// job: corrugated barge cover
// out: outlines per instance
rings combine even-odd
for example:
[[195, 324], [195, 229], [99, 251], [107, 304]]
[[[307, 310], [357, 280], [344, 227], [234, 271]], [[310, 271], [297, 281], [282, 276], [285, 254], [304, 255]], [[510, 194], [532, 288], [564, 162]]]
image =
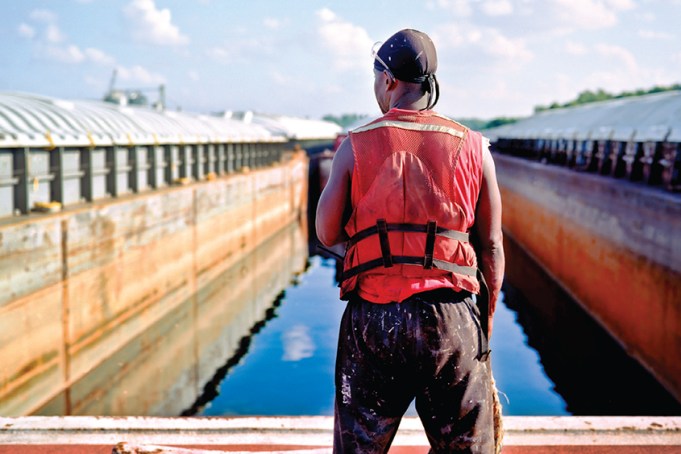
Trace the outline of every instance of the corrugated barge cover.
[[343, 130], [340, 126], [332, 122], [323, 120], [317, 120], [279, 115], [269, 115], [254, 113], [252, 116], [248, 115], [252, 124], [261, 125], [273, 132], [278, 132], [291, 139], [300, 140], [330, 139], [333, 140]]
[[631, 97], [587, 104], [575, 107], [547, 110], [517, 122], [486, 131], [486, 135], [495, 140], [500, 138], [515, 139], [554, 139], [638, 141], [681, 141], [681, 91], [671, 91], [642, 96]]
[[160, 112], [142, 107], [120, 106], [104, 102], [83, 100], [65, 100], [29, 94], [0, 92], [0, 148], [75, 146], [139, 145], [177, 143], [284, 142], [285, 138], [272, 133], [262, 125], [245, 123], [226, 118], [175, 112]]

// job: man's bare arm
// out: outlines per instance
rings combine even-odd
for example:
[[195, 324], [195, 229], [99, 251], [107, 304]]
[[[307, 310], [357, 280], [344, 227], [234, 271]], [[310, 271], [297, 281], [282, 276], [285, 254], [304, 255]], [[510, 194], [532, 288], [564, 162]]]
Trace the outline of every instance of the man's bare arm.
[[483, 146], [483, 176], [476, 214], [476, 230], [480, 243], [480, 267], [489, 289], [490, 299], [489, 322], [488, 335], [491, 336], [493, 324], [493, 315], [496, 308], [496, 304], [501, 288], [504, 276], [505, 258], [503, 249], [502, 212], [501, 198], [498, 186], [494, 163], [488, 147]]
[[316, 217], [316, 229], [317, 235], [322, 244], [329, 247], [347, 240], [347, 236], [344, 230], [344, 225], [347, 220], [343, 218], [349, 205], [350, 195], [350, 184], [354, 160], [350, 139], [346, 138], [341, 144], [335, 154], [332, 165], [329, 180], [320, 197], [317, 208]]

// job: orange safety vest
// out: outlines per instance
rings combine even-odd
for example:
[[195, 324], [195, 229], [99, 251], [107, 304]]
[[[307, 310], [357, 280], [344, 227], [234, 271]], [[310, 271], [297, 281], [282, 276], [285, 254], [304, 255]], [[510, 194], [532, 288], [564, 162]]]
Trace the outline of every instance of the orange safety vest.
[[472, 228], [482, 177], [482, 135], [432, 111], [410, 111], [392, 108], [386, 115], [350, 133], [354, 162], [351, 189], [352, 214], [344, 229], [348, 235], [340, 297], [347, 300], [353, 291], [366, 300], [377, 303], [400, 302], [416, 293], [441, 288], [449, 288], [479, 293], [480, 285], [476, 277], [477, 263], [475, 251], [469, 241], [468, 231]]

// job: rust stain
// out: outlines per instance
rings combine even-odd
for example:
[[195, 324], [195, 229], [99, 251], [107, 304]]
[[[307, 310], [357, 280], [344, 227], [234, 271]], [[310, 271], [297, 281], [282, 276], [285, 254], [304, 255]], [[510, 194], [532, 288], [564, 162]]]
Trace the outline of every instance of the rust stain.
[[[11, 299], [0, 307], [0, 312], [15, 310], [20, 305], [25, 308], [13, 317], [31, 317], [31, 330], [41, 329], [39, 346], [29, 355], [27, 363], [2, 378], [0, 401], [20, 393], [32, 394], [32, 408], [65, 398], [65, 414], [76, 414], [86, 408], [82, 398], [97, 400], [107, 393], [102, 389], [75, 396], [70, 387], [83, 378], [84, 374], [119, 354], [120, 349], [136, 341], [136, 337], [184, 305], [189, 297], [194, 299], [190, 318], [195, 330], [199, 330], [199, 302], [195, 298], [200, 285], [211, 285], [209, 280], [227, 272], [227, 267], [239, 263], [239, 259], [284, 227], [300, 214], [288, 214], [288, 191], [274, 191], [256, 204], [259, 190], [273, 191], [275, 187], [256, 188], [255, 180], [269, 172], [293, 174], [285, 170], [298, 162], [294, 161], [283, 166], [232, 178], [219, 179], [201, 186], [201, 191], [210, 191], [199, 201], [197, 186], [188, 186], [112, 201], [107, 212], [97, 212], [98, 208], [85, 208], [44, 218], [56, 223], [53, 236], [47, 235], [50, 225], [37, 229], [22, 219], [14, 225], [3, 226], [0, 232], [0, 246], [7, 246], [6, 229], [15, 229], [18, 235], [24, 235], [23, 244], [40, 242], [33, 250], [10, 251], [31, 269], [32, 263], [52, 263], [56, 281], [39, 280], [40, 287], [17, 299]], [[194, 369], [193, 386], [198, 389], [201, 346], [192, 333]], [[159, 338], [142, 340], [137, 344], [143, 353], [159, 350], [164, 338], [162, 333]], [[45, 315], [43, 301], [48, 297], [52, 308], [49, 332], [38, 320]], [[49, 386], [30, 382], [51, 368], [60, 383], [51, 375]], [[302, 187], [276, 175], [277, 187]], [[238, 198], [225, 200], [219, 194], [233, 186]], [[254, 286], [236, 279], [243, 291], [251, 295]], [[23, 326], [8, 326], [16, 332], [8, 335], [21, 338]], [[268, 266], [259, 271], [249, 266], [252, 271], [263, 272], [277, 268]], [[3, 254], [1, 266], [9, 262], [8, 254]], [[238, 249], [239, 238], [244, 242], [244, 252]], [[124, 362], [117, 368], [129, 373]], [[125, 397], [120, 405], [125, 406], [130, 399]], [[306, 208], [298, 205], [297, 212], [303, 212]], [[172, 202], [175, 197], [185, 202]], [[186, 194], [192, 192], [188, 204]], [[224, 309], [231, 314], [234, 307]], [[174, 321], [170, 329], [182, 321]], [[55, 349], [46, 350], [48, 343]]]
[[11, 375], [6, 381], [8, 383], [12, 383], [16, 381], [24, 381], [29, 378], [42, 372], [45, 367], [43, 366], [50, 366], [50, 363], [56, 358], [57, 354], [54, 350], [50, 352], [46, 352], [26, 363], [18, 370]]
[[[70, 347], [69, 324], [70, 314], [69, 295], [68, 242], [69, 223], [67, 219], [63, 219], [61, 223], [61, 246], [62, 268], [62, 345], [60, 349], [60, 359], [64, 383], [68, 383], [70, 379], [70, 356], [68, 353]], [[67, 388], [65, 395], [65, 412], [67, 416], [71, 414], [70, 394]]]
[[502, 198], [504, 202], [504, 229], [525, 248], [598, 320], [618, 339], [626, 346], [629, 352], [651, 370], [656, 377], [681, 400], [681, 344], [678, 337], [681, 330], [681, 276], [673, 271], [611, 243], [605, 236], [596, 236], [589, 230], [573, 220], [549, 211], [507, 188], [502, 187]]

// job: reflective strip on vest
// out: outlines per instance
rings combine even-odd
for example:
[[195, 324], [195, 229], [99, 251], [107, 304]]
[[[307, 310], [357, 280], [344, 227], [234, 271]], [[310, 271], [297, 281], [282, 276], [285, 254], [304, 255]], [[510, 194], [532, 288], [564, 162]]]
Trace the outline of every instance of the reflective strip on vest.
[[[434, 268], [473, 277], [477, 275], [477, 268], [468, 266], [464, 266], [438, 259], [433, 259], [432, 263]], [[357, 266], [344, 271], [342, 275], [342, 280], [346, 280], [352, 278], [360, 273], [368, 271], [375, 268], [384, 267], [384, 258], [382, 257], [361, 264]], [[424, 256], [390, 256], [392, 264], [413, 265], [423, 267], [424, 261]]]
[[367, 125], [353, 130], [352, 133], [359, 133], [383, 127], [392, 127], [409, 130], [429, 132], [438, 132], [448, 134], [460, 138], [464, 138], [464, 132], [444, 126], [431, 124], [421, 124], [409, 122], [390, 120], [386, 120]]

